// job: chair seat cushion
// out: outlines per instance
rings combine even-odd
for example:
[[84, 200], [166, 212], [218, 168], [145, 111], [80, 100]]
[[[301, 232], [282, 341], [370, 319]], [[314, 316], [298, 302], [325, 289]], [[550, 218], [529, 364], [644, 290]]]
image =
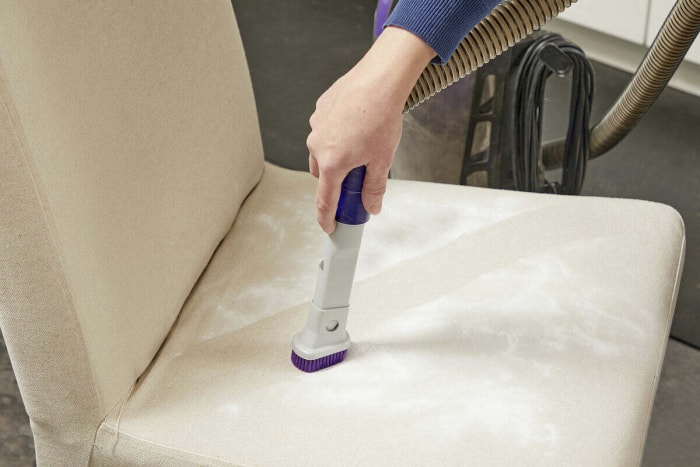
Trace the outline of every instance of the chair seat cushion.
[[316, 182], [310, 175], [266, 165], [264, 177], [247, 201], [187, 302], [158, 356], [129, 395], [100, 426], [93, 456], [100, 463], [167, 465], [541, 465], [636, 465], [640, 460], [673, 312], [685, 244], [683, 222], [671, 207], [642, 201], [544, 195], [391, 180], [382, 214], [371, 219], [365, 230], [352, 298], [348, 329], [353, 342], [344, 362], [314, 374], [301, 373], [290, 363], [291, 339], [305, 324], [321, 252], [322, 234], [315, 222], [314, 199]]

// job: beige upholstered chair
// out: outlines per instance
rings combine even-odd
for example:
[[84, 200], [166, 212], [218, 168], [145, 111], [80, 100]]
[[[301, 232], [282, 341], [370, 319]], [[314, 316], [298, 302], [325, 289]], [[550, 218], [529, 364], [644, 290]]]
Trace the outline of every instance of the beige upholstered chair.
[[265, 164], [247, 66], [229, 1], [0, 1], [0, 7], [0, 323], [32, 425], [39, 465], [634, 465], [639, 463], [672, 316], [684, 250], [684, 227], [675, 211], [662, 205], [640, 201], [538, 195], [397, 181], [390, 184], [383, 214], [368, 223], [353, 293], [349, 327], [354, 343], [344, 363], [318, 373], [302, 374], [290, 364], [291, 336], [302, 328], [314, 284], [322, 237], [314, 219], [314, 178]]

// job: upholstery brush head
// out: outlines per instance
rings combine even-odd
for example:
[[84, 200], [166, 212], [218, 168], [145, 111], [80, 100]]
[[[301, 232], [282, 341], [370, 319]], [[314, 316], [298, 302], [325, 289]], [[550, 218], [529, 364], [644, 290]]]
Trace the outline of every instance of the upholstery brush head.
[[292, 350], [291, 360], [295, 367], [307, 373], [315, 372], [339, 363], [343, 360], [347, 352], [348, 349], [313, 360], [305, 359], [299, 356]]

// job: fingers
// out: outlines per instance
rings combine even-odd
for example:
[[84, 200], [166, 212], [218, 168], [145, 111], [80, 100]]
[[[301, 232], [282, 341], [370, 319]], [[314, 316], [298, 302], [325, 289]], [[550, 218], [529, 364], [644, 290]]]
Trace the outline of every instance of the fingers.
[[317, 221], [325, 233], [330, 234], [335, 230], [336, 225], [335, 216], [341, 189], [342, 177], [334, 176], [334, 174], [326, 172], [322, 172], [319, 176], [319, 180], [317, 188], [316, 199]]
[[335, 229], [335, 215], [340, 192], [340, 185], [342, 180], [336, 180], [331, 171], [328, 170], [321, 172], [317, 158], [313, 154], [314, 149], [313, 138], [313, 129], [307, 140], [307, 147], [309, 150], [309, 172], [319, 180], [317, 187], [316, 198], [316, 204], [317, 222], [326, 233], [331, 234]]
[[318, 162], [314, 156], [310, 154], [309, 157], [309, 170], [312, 175], [316, 178], [319, 178], [319, 171]]
[[382, 206], [383, 198], [386, 191], [389, 169], [381, 167], [375, 164], [368, 164], [362, 191], [362, 202], [365, 208], [370, 214], [375, 215], [380, 213]]

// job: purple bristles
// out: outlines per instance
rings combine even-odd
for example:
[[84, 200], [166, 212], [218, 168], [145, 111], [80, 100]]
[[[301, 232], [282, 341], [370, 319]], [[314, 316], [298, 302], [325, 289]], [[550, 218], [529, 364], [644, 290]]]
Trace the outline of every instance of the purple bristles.
[[295, 367], [305, 372], [309, 373], [321, 370], [341, 362], [345, 357], [347, 349], [315, 360], [307, 360], [299, 356], [292, 350], [291, 360]]

